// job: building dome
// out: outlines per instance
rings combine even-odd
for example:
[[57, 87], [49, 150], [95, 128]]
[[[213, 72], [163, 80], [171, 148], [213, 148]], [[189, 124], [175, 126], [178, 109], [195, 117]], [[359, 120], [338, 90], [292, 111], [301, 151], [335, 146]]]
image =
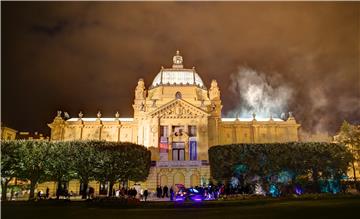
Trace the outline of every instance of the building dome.
[[158, 74], [156, 76], [152, 83], [152, 87], [155, 87], [161, 85], [193, 85], [201, 87], [205, 87], [203, 82], [199, 75], [196, 73], [195, 68], [189, 69], [184, 69], [182, 64], [183, 60], [182, 55], [181, 57], [179, 52], [178, 50], [176, 54], [173, 58], [173, 64], [172, 68], [162, 68]]

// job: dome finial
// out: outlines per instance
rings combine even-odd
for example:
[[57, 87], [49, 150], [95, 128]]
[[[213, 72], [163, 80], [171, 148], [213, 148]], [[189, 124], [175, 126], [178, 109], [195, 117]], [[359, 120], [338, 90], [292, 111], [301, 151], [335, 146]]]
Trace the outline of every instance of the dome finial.
[[178, 51], [177, 49], [176, 54], [173, 58], [173, 68], [183, 68], [183, 64], [181, 63], [183, 63], [183, 59], [181, 55], [180, 54], [179, 49]]

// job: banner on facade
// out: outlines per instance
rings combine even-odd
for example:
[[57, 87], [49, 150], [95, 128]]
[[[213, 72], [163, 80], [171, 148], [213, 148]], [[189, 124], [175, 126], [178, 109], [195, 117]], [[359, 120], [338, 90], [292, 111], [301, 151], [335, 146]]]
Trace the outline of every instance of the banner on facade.
[[159, 147], [160, 149], [160, 153], [168, 153], [168, 141], [167, 137], [160, 137], [160, 142]]
[[190, 156], [190, 160], [197, 160], [197, 144], [196, 137], [190, 137], [189, 140], [189, 146]]

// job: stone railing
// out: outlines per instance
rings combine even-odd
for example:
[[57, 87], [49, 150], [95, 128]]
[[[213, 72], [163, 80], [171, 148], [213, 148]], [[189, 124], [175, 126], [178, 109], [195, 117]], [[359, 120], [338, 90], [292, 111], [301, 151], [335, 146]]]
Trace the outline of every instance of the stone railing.
[[204, 161], [200, 160], [189, 160], [185, 161], [156, 161], [156, 167], [198, 167], [204, 165], [206, 165]]

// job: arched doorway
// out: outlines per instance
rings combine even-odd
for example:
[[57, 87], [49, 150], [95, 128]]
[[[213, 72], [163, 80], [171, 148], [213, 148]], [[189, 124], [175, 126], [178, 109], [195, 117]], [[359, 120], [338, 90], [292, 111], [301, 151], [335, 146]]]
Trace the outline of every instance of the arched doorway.
[[160, 184], [163, 188], [166, 184], [168, 187], [168, 177], [165, 175], [161, 175], [160, 180]]
[[199, 183], [199, 178], [198, 174], [192, 174], [190, 177], [190, 186], [192, 187], [199, 186], [200, 182]]
[[174, 184], [173, 182], [174, 185], [179, 184], [185, 185], [185, 176], [181, 173], [179, 172], [175, 174], [174, 177], [174, 182], [173, 180]]

